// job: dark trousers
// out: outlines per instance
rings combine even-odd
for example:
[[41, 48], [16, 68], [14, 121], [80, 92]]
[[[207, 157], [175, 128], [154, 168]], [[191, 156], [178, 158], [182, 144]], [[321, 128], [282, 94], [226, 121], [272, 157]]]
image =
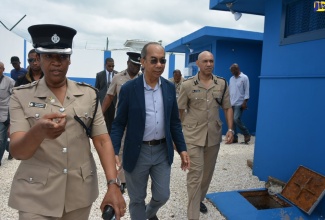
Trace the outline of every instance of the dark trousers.
[[108, 134], [112, 133], [111, 132], [112, 127], [112, 123], [114, 119], [115, 115], [115, 108], [113, 104], [111, 104], [109, 108], [108, 108], [104, 114], [105, 121], [107, 128]]

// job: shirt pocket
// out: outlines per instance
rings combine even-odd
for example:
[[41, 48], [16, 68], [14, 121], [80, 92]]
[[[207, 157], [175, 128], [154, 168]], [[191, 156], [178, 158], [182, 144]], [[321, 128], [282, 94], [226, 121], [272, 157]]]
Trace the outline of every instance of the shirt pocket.
[[22, 181], [26, 184], [31, 185], [31, 184], [35, 185], [36, 188], [38, 184], [41, 187], [45, 186], [47, 184], [49, 172], [49, 168], [46, 168], [46, 167], [29, 164], [24, 163], [19, 167], [17, 171], [16, 178], [18, 181]]
[[189, 129], [193, 129], [197, 127], [198, 126], [198, 122], [186, 122], [182, 124], [183, 126]]
[[8, 89], [0, 87], [0, 99], [4, 100], [5, 99], [10, 96], [10, 94], [8, 90]]
[[90, 161], [86, 163], [81, 166], [81, 173], [83, 180], [83, 181], [87, 182], [88, 181], [92, 181], [92, 179], [95, 175], [96, 177], [96, 165]]
[[222, 100], [223, 93], [221, 92], [212, 92], [212, 97], [215, 102], [219, 105], [223, 103], [220, 102], [224, 100]]
[[[75, 116], [76, 116], [88, 127], [89, 127], [93, 117], [93, 112], [91, 107], [74, 107]], [[99, 110], [101, 109], [97, 109], [97, 111]]]
[[50, 109], [45, 106], [44, 108], [32, 107], [31, 107], [24, 109], [25, 119], [27, 119], [31, 126], [32, 126], [41, 118], [46, 114], [47, 114], [51, 113], [51, 109]]
[[196, 109], [205, 110], [207, 107], [207, 103], [206, 92], [198, 92], [196, 93], [192, 93], [190, 96], [190, 103], [191, 101], [190, 106], [191, 104], [190, 108], [193, 107]]

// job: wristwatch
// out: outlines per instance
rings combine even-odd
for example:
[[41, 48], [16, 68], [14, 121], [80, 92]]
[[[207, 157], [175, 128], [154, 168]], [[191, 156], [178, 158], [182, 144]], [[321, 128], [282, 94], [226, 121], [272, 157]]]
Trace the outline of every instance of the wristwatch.
[[116, 184], [119, 188], [121, 186], [121, 182], [119, 178], [115, 178], [117, 179], [112, 179], [107, 181], [107, 184], [108, 186], [112, 184]]
[[227, 130], [233, 133], [234, 136], [234, 130], [230, 129]]

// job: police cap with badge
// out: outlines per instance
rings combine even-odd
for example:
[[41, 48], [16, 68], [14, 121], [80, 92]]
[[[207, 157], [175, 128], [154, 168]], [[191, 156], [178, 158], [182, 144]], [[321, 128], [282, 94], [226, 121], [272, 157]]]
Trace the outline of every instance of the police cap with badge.
[[132, 52], [128, 52], [126, 53], [129, 57], [129, 60], [133, 63], [139, 65], [141, 65], [140, 61], [141, 59], [141, 55], [140, 53]]
[[[68, 27], [60, 25], [52, 24], [44, 24], [40, 25], [34, 25], [29, 27], [28, 30], [31, 36], [34, 48], [37, 53], [44, 54], [48, 53], [49, 54], [72, 54], [72, 46], [73, 38], [77, 32], [75, 29]], [[98, 103], [98, 96], [96, 91], [96, 101], [95, 110], [93, 114], [93, 117], [88, 128], [85, 123], [76, 115], [74, 117], [75, 120], [80, 123], [83, 128], [85, 129], [87, 136], [91, 138], [91, 133], [93, 121], [95, 117], [97, 111]], [[78, 85], [85, 85], [90, 87], [97, 91], [96, 89], [87, 84], [83, 83], [78, 83]]]
[[73, 38], [77, 32], [75, 29], [69, 27], [53, 24], [43, 24], [39, 25], [34, 25], [29, 27], [28, 30], [31, 36], [34, 48], [37, 53], [45, 53], [66, 54], [72, 54], [72, 44]]

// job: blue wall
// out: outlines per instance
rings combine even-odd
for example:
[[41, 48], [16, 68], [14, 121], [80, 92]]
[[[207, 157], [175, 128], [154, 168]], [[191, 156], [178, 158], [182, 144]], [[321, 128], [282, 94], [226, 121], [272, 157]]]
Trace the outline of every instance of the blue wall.
[[[304, 42], [280, 46], [280, 26], [282, 5], [281, 1], [267, 1], [265, 11], [265, 22], [264, 43], [261, 75], [256, 137], [253, 173], [258, 176], [261, 180], [267, 180], [268, 176], [272, 176], [287, 182], [291, 177], [300, 164], [325, 176], [325, 165], [324, 161], [325, 149], [323, 140], [325, 119], [323, 115], [325, 111], [325, 104], [324, 100], [325, 88], [325, 69], [321, 67], [324, 62], [323, 57], [320, 52], [325, 50], [325, 39]], [[325, 199], [323, 198], [315, 211], [325, 216]]]
[[[259, 79], [261, 67], [262, 46], [262, 42], [258, 43], [242, 42], [218, 41], [216, 46], [217, 48], [215, 58], [215, 73], [219, 76], [224, 77], [227, 81], [229, 83], [230, 78], [232, 75], [229, 69], [232, 63], [237, 63], [240, 67], [241, 71], [249, 77], [250, 85], [250, 98], [248, 102], [248, 110], [244, 111], [242, 118], [244, 123], [252, 134], [255, 134], [256, 129], [257, 113], [258, 102], [259, 92]], [[225, 122], [224, 115], [223, 117], [224, 124], [223, 127], [223, 131], [225, 134], [228, 129]], [[240, 130], [237, 131], [240, 133]]]

